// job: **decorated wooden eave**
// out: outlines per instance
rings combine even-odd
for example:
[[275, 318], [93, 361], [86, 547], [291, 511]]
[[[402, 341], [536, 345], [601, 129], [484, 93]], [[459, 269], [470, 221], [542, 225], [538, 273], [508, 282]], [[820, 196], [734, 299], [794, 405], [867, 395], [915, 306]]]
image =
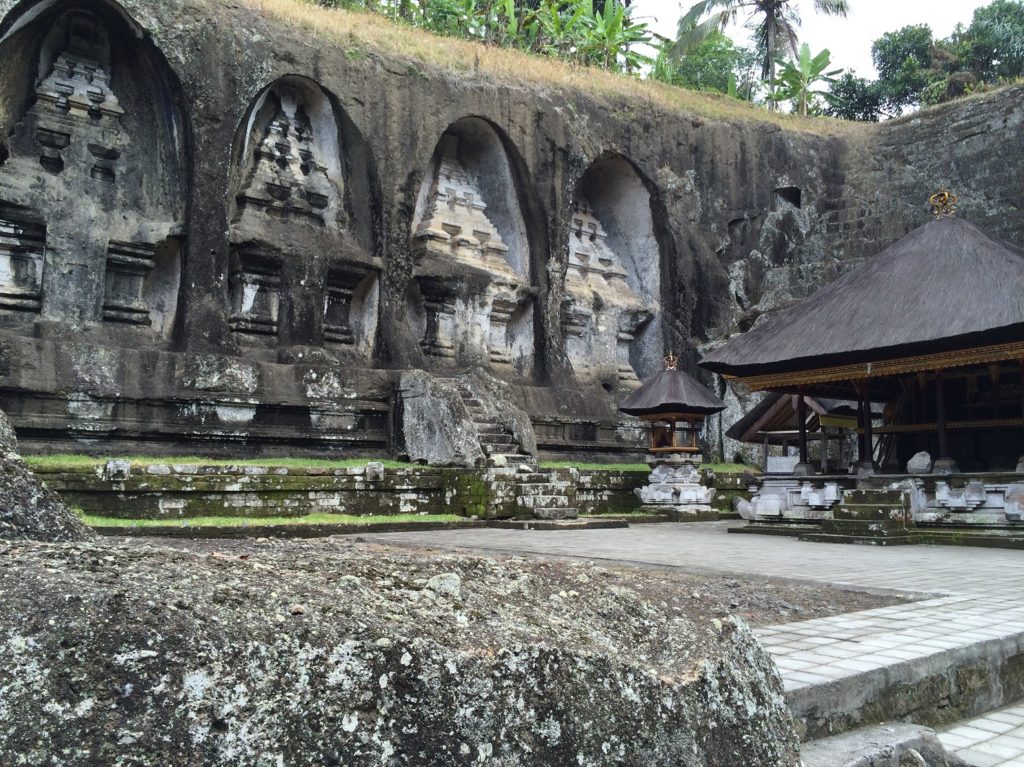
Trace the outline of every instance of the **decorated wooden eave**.
[[708, 354], [700, 365], [729, 379], [739, 379], [752, 390], [817, 392], [826, 396], [851, 396], [850, 382], [866, 381], [907, 374], [1024, 359], [1024, 251], [955, 216], [955, 197], [934, 195], [935, 218], [817, 292]]

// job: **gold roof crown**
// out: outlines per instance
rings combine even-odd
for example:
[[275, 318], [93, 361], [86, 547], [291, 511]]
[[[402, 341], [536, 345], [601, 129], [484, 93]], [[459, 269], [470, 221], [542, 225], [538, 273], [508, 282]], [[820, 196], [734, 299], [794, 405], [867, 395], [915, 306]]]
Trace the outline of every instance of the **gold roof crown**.
[[676, 370], [678, 363], [678, 358], [671, 352], [666, 356], [664, 358], [665, 370]]
[[932, 209], [933, 214], [937, 220], [944, 217], [954, 217], [957, 211], [957, 205], [958, 199], [956, 195], [946, 189], [942, 189], [928, 199]]

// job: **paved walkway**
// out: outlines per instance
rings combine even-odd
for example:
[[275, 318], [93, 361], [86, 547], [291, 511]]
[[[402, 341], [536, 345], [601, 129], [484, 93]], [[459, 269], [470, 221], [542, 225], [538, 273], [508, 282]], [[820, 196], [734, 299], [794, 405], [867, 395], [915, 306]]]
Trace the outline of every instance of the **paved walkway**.
[[[843, 615], [759, 628], [757, 632], [778, 663], [790, 701], [811, 695], [823, 685], [875, 672], [885, 675], [917, 663], [941, 668], [946, 658], [998, 644], [1003, 653], [1024, 652], [1024, 552], [948, 546], [883, 547], [808, 543], [782, 537], [726, 534], [731, 523], [643, 524], [623, 529], [548, 532], [484, 529], [366, 535], [367, 539], [432, 547], [577, 558], [610, 563], [808, 580], [855, 588], [922, 592], [930, 597], [918, 602]], [[989, 743], [990, 750], [998, 747], [1004, 761], [985, 761], [984, 766], [1024, 767], [1024, 732], [1011, 753], [1005, 743]]]
[[952, 751], [974, 767], [1024, 767], [1024, 705], [1015, 705], [998, 710], [940, 732], [939, 737], [948, 750]]

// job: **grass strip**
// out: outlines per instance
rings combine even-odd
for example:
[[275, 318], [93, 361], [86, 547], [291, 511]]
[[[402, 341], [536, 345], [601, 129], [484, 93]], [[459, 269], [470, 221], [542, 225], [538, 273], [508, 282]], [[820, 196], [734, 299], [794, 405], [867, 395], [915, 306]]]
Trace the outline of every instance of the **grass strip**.
[[471, 522], [466, 517], [449, 514], [354, 515], [321, 513], [301, 516], [240, 517], [234, 516], [210, 516], [186, 518], [144, 519], [126, 519], [93, 515], [76, 510], [80, 518], [91, 527], [231, 527], [254, 527], [286, 525], [339, 525], [367, 527], [380, 524], [447, 523]]
[[109, 460], [128, 460], [133, 468], [142, 468], [153, 464], [176, 465], [225, 466], [244, 466], [299, 468], [351, 468], [362, 467], [371, 462], [380, 462], [387, 468], [424, 468], [420, 465], [391, 460], [367, 458], [340, 459], [290, 458], [276, 458], [272, 457], [243, 459], [225, 458], [213, 458], [194, 456], [180, 457], [120, 456], [94, 456], [75, 454], [56, 454], [23, 456], [30, 469], [58, 471], [104, 466]]

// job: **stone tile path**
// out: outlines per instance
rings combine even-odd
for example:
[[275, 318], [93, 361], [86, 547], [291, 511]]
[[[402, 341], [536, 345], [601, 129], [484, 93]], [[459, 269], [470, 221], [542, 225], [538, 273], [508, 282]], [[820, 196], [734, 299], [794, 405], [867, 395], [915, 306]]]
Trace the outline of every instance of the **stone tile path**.
[[939, 738], [948, 750], [975, 767], [1024, 767], [1024, 705], [1016, 705], [997, 710], [939, 732]]
[[[778, 664], [791, 704], [798, 706], [805, 697], [809, 702], [825, 686], [852, 680], [849, 689], [868, 695], [881, 683], [870, 675], [891, 679], [894, 674], [923, 674], [946, 668], [950, 660], [978, 650], [1014, 654], [1024, 651], [1024, 552], [948, 546], [883, 547], [810, 543], [774, 536], [730, 535], [725, 532], [732, 523], [634, 525], [628, 529], [543, 532], [483, 529], [371, 535], [372, 540], [434, 547], [579, 558], [599, 562], [811, 580], [850, 588], [923, 593], [923, 601], [831, 617], [759, 628], [758, 633]], [[1004, 761], [983, 763], [1024, 766], [1024, 732], [1007, 742], [985, 741], [973, 749], [986, 748]]]

